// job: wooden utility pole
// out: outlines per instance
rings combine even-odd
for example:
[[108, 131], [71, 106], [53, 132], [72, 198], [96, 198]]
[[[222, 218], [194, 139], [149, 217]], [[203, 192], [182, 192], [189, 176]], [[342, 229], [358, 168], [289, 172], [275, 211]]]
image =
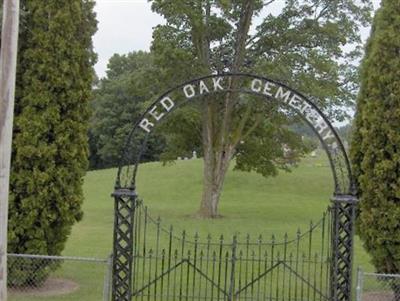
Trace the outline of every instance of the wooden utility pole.
[[3, 0], [3, 19], [1, 39], [0, 66], [0, 301], [7, 301], [7, 235], [8, 213], [9, 180], [11, 159], [12, 133], [14, 103], [15, 89], [17, 54], [18, 31], [19, 25], [19, 0]]

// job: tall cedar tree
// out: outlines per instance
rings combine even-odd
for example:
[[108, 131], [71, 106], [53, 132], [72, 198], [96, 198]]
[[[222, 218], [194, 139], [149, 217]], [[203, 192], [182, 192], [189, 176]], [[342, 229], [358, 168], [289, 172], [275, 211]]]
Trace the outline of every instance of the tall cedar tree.
[[[331, 117], [343, 118], [342, 108], [351, 104], [357, 87], [357, 72], [351, 62], [360, 54], [359, 49], [346, 54], [342, 46], [350, 44], [360, 46], [359, 27], [369, 22], [370, 4], [368, 0], [357, 1], [351, 0], [296, 0], [280, 1], [283, 7], [280, 13], [272, 14], [272, 6], [279, 1], [243, 0], [151, 0], [153, 10], [166, 18], [166, 24], [154, 28], [152, 49], [162, 82], [171, 87], [192, 77], [220, 72], [245, 72], [262, 74], [284, 82], [308, 95]], [[181, 120], [170, 127], [170, 141], [197, 139], [197, 145], [201, 145], [204, 164], [203, 191], [199, 214], [204, 217], [217, 217], [219, 202], [226, 174], [233, 160], [239, 170], [255, 171], [265, 176], [275, 175], [278, 169], [290, 169], [292, 162], [297, 162], [304, 152], [299, 135], [295, 135], [287, 129], [292, 120], [283, 116], [277, 107], [262, 105], [237, 93], [227, 93], [227, 95], [208, 97], [196, 112], [188, 109], [178, 116]], [[288, 159], [283, 150], [287, 146], [295, 154]], [[261, 14], [267, 15], [261, 20], [255, 17]], [[238, 84], [232, 81], [232, 87]]]
[[73, 224], [82, 218], [81, 204], [83, 199], [82, 190], [82, 179], [86, 171], [88, 153], [87, 132], [92, 83], [94, 74], [93, 68], [96, 58], [92, 45], [92, 37], [98, 27], [93, 10], [94, 0], [26, 0], [21, 3], [23, 18], [23, 25], [20, 36], [20, 48], [18, 66], [13, 146], [11, 180], [11, 192], [9, 212], [9, 251], [15, 253], [43, 254], [58, 255], [62, 252]]
[[[375, 17], [365, 56], [362, 67], [362, 77], [361, 88], [358, 99], [357, 111], [351, 151], [351, 155], [355, 174], [359, 184], [360, 208], [358, 219], [358, 231], [366, 249], [372, 257], [372, 261], [378, 272], [387, 273], [400, 273], [400, 267], [400, 137], [400, 8], [398, 0], [384, 0]], [[400, 286], [395, 284], [396, 300], [400, 300]]]

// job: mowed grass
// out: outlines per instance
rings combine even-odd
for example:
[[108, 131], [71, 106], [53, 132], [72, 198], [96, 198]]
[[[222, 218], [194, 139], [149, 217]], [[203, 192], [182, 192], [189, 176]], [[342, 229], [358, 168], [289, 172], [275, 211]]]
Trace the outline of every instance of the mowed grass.
[[[143, 164], [139, 169], [137, 185], [138, 194], [154, 218], [161, 217], [163, 226], [173, 225], [176, 233], [186, 230], [189, 235], [197, 232], [204, 237], [210, 233], [215, 237], [221, 234], [228, 238], [238, 233], [244, 235], [248, 233], [255, 236], [261, 234], [266, 238], [274, 234], [279, 238], [287, 232], [289, 236], [294, 236], [298, 228], [306, 232], [311, 220], [318, 221], [329, 204], [333, 189], [333, 181], [331, 171], [325, 156], [314, 158], [308, 157], [303, 159], [299, 166], [289, 173], [281, 171], [278, 176], [265, 178], [257, 174], [230, 170], [227, 176], [220, 204], [220, 213], [224, 218], [202, 220], [195, 217], [200, 203], [202, 184], [202, 169], [203, 163], [201, 159], [181, 161], [165, 166], [158, 162]], [[63, 255], [79, 256], [104, 257], [111, 253], [112, 245], [113, 213], [113, 200], [111, 196], [117, 169], [108, 169], [88, 172], [84, 185], [85, 201], [83, 206], [84, 216], [83, 220], [74, 226]], [[356, 264], [363, 265], [366, 269], [370, 269], [369, 258], [363, 250], [361, 244], [357, 238], [355, 252]]]
[[[333, 189], [333, 180], [326, 156], [320, 156], [316, 158], [305, 157], [299, 166], [289, 173], [281, 171], [277, 177], [265, 178], [255, 173], [249, 173], [230, 170], [227, 176], [219, 207], [222, 218], [212, 220], [208, 219], [204, 220], [196, 218], [195, 214], [199, 207], [202, 187], [202, 159], [181, 161], [165, 166], [158, 162], [143, 164], [138, 171], [137, 189], [140, 197], [149, 208], [150, 215], [155, 218], [160, 217], [165, 228], [172, 224], [176, 234], [184, 230], [191, 236], [198, 232], [202, 239], [209, 233], [215, 238], [222, 234], [229, 239], [236, 234], [244, 238], [247, 233], [255, 237], [261, 234], [265, 238], [269, 238], [273, 234], [282, 239], [284, 234], [288, 233], [289, 237], [295, 237], [297, 229], [307, 230], [311, 220], [318, 221], [329, 204]], [[114, 201], [111, 196], [117, 169], [108, 169], [88, 172], [84, 185], [85, 201], [83, 206], [84, 216], [83, 220], [74, 226], [63, 255], [104, 258], [112, 252], [113, 212]], [[88, 278], [92, 284], [94, 279], [98, 279], [98, 285], [102, 286], [104, 273], [93, 273], [93, 269], [86, 269], [84, 264], [80, 266], [75, 264], [76, 274], [68, 270], [68, 278], [79, 282]], [[372, 270], [368, 256], [362, 248], [360, 241], [357, 238], [355, 252], [355, 266], [361, 265], [366, 270]], [[40, 300], [99, 300], [98, 296], [91, 296], [80, 297], [80, 292], [86, 294], [85, 290], [79, 290], [68, 297], [41, 297]], [[34, 300], [28, 299], [20, 298], [17, 300]]]

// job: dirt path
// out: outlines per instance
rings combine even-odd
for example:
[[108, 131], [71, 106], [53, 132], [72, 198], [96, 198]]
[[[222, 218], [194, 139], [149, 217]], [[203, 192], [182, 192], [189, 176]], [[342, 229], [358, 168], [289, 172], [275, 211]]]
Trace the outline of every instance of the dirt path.
[[391, 292], [368, 292], [362, 294], [362, 301], [393, 301], [393, 293]]
[[79, 285], [73, 281], [67, 279], [57, 278], [49, 278], [41, 287], [35, 288], [13, 288], [9, 289], [10, 294], [20, 295], [41, 296], [53, 296], [67, 294], [71, 293], [79, 289]]

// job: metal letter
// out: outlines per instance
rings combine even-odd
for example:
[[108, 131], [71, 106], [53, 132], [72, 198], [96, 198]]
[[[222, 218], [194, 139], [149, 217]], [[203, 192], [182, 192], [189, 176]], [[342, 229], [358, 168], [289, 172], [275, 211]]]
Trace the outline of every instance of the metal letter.
[[272, 87], [276, 86], [275, 84], [267, 81], [265, 84], [263, 93], [268, 96], [272, 97], [272, 93], [270, 92]]
[[149, 112], [150, 115], [155, 118], [156, 121], [159, 121], [164, 115], [164, 113], [160, 113], [156, 112], [157, 108], [157, 106], [154, 106]]
[[220, 81], [224, 78], [220, 77], [218, 78], [213, 78], [214, 90], [214, 91], [218, 91], [219, 90], [223, 91], [225, 89], [221, 86]]
[[194, 86], [189, 84], [189, 85], [184, 86], [183, 90], [186, 97], [187, 98], [191, 98], [195, 96], [195, 91]]
[[289, 90], [284, 93], [283, 89], [281, 88], [283, 87], [279, 87], [275, 95], [275, 98], [278, 99], [284, 100], [287, 103], [288, 102], [291, 94], [291, 91]]
[[262, 81], [259, 79], [255, 79], [252, 81], [251, 90], [254, 92], [260, 92], [261, 90]]
[[154, 124], [149, 122], [148, 119], [144, 118], [145, 119], [142, 119], [139, 125], [139, 126], [147, 132], [150, 133], [151, 129], [154, 125]]
[[160, 102], [163, 107], [164, 107], [167, 112], [169, 112], [175, 105], [175, 104], [170, 97], [167, 97], [163, 98]]
[[200, 93], [201, 94], [205, 93], [204, 92], [208, 93], [210, 92], [208, 88], [205, 83], [201, 80], [199, 85]]

